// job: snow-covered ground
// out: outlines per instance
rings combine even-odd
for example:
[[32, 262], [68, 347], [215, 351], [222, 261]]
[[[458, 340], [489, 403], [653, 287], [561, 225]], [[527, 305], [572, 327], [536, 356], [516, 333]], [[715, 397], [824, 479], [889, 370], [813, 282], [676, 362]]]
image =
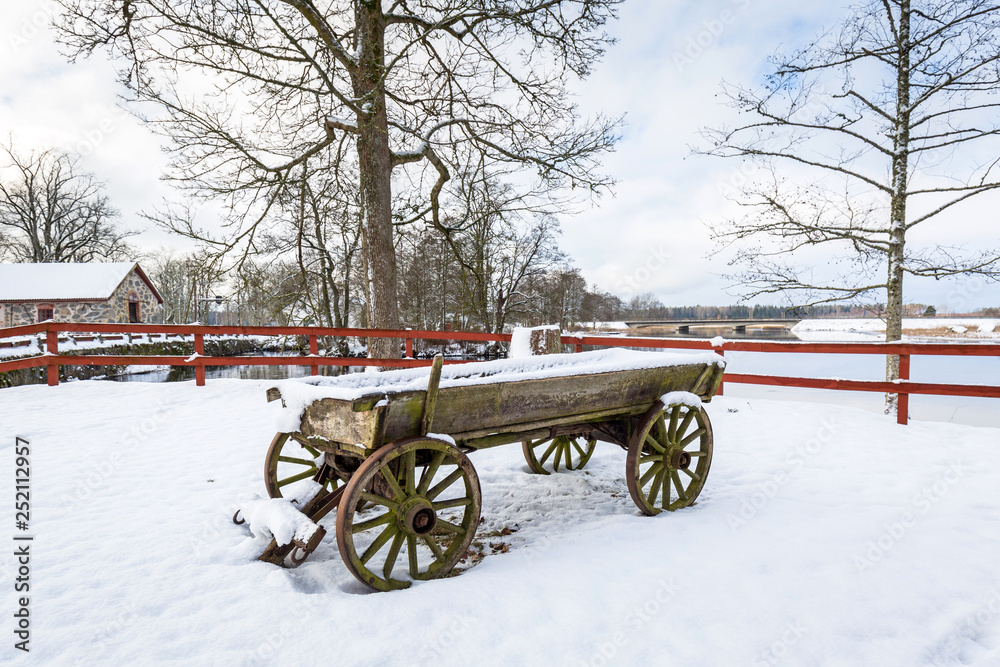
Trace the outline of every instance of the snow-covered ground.
[[[951, 340], [971, 341], [982, 340], [1000, 340], [1000, 320], [985, 318], [903, 318], [903, 337], [912, 340], [932, 340], [939, 341], [943, 338]], [[874, 318], [860, 319], [854, 318], [832, 319], [808, 319], [800, 321], [790, 331], [803, 341], [859, 341], [876, 342], [884, 339], [886, 325], [884, 320]]]
[[[1000, 655], [1000, 429], [917, 422], [903, 428], [884, 416], [844, 406], [724, 397], [710, 403], [716, 447], [712, 472], [698, 505], [671, 515], [640, 517], [625, 488], [623, 451], [603, 444], [583, 473], [530, 475], [516, 445], [472, 454], [483, 488], [482, 546], [490, 555], [462, 575], [391, 593], [369, 593], [345, 570], [332, 538], [332, 515], [325, 520], [331, 535], [301, 568], [286, 571], [254, 560], [262, 545], [229, 520], [238, 503], [263, 490], [262, 469], [277, 404], [265, 404], [265, 382], [217, 380], [200, 389], [191, 383], [125, 384], [93, 381], [0, 389], [0, 470], [7, 500], [0, 514], [13, 535], [14, 436], [31, 442], [31, 654], [13, 649], [14, 593], [7, 587], [0, 628], [7, 639], [0, 655], [14, 664], [64, 665], [175, 664], [230, 665], [334, 663], [340, 665], [998, 665]], [[11, 587], [17, 573], [9, 547], [0, 563], [0, 582]]]

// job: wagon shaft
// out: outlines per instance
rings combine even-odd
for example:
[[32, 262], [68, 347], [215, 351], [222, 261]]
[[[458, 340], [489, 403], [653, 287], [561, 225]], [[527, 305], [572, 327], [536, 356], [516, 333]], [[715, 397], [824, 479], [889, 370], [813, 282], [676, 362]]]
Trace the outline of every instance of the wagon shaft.
[[[305, 543], [293, 540], [283, 545], [278, 545], [277, 540], [273, 539], [258, 560], [281, 566], [285, 565], [286, 559], [290, 560], [292, 565], [299, 565], [317, 548], [326, 534], [326, 529], [320, 525], [309, 541]], [[302, 508], [302, 513], [313, 522], [317, 523], [338, 505], [344, 492], [345, 487], [341, 486], [332, 492], [322, 492], [315, 497]]]

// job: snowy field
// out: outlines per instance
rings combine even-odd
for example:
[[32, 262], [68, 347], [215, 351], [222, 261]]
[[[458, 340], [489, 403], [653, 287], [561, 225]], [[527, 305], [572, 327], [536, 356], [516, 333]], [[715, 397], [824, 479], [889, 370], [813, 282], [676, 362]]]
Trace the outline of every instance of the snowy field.
[[[913, 340], [938, 340], [945, 338], [965, 342], [974, 342], [978, 340], [1000, 340], [1000, 320], [986, 318], [936, 317], [934, 318], [904, 318], [902, 322], [904, 339]], [[792, 332], [803, 341], [858, 341], [877, 342], [883, 340], [886, 328], [885, 321], [877, 318], [833, 318], [829, 319], [810, 319], [802, 320], [792, 328]]]
[[708, 405], [715, 427], [716, 452], [711, 476], [697, 506], [674, 514], [643, 518], [628, 497], [623, 473], [625, 453], [610, 444], [600, 447], [584, 473], [532, 476], [515, 445], [471, 455], [483, 485], [482, 562], [456, 578], [421, 583], [395, 593], [370, 593], [345, 570], [332, 538], [332, 515], [325, 520], [331, 534], [311, 559], [295, 571], [255, 562], [262, 545], [229, 520], [238, 503], [263, 490], [262, 461], [274, 427], [263, 381], [216, 380], [199, 389], [192, 384], [124, 384], [91, 381], [0, 390], [0, 473], [4, 480], [3, 521], [13, 535], [14, 435], [31, 442], [31, 653], [14, 650], [15, 566], [9, 547], [0, 565], [4, 595], [2, 660], [13, 664], [388, 665], [983, 665], [1000, 665], [1000, 429], [917, 422], [903, 428], [884, 416], [845, 406], [725, 397]]

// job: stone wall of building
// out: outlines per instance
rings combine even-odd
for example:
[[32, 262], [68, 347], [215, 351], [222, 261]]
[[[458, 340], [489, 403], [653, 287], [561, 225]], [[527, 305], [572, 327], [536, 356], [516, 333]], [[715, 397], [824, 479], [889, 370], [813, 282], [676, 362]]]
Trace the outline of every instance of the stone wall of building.
[[146, 283], [133, 270], [116, 289], [107, 301], [40, 302], [12, 303], [2, 303], [3, 314], [0, 318], [0, 326], [17, 326], [36, 323], [38, 307], [42, 305], [51, 305], [53, 309], [53, 319], [57, 321], [74, 322], [129, 323], [128, 296], [133, 293], [138, 296], [140, 307], [140, 321], [144, 323], [158, 323], [160, 315], [158, 302]]

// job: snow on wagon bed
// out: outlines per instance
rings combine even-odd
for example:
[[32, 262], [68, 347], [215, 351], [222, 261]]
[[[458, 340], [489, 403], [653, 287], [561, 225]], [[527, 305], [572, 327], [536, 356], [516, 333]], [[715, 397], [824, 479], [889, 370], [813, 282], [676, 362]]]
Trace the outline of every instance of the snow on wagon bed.
[[[467, 454], [476, 450], [519, 442], [531, 469], [538, 473], [581, 469], [589, 460], [599, 439], [627, 450], [625, 478], [632, 499], [645, 515], [690, 506], [703, 488], [712, 458], [712, 428], [701, 402], [711, 400], [721, 380], [725, 360], [713, 353], [671, 354], [610, 350], [445, 366], [439, 355], [431, 368], [284, 382], [268, 391], [269, 400], [281, 400], [286, 408], [265, 461], [265, 484], [274, 503], [287, 495], [298, 497], [302, 514], [315, 523], [336, 508], [336, 538], [343, 561], [354, 576], [374, 589], [385, 590], [407, 587], [413, 579], [443, 578], [465, 554], [480, 522], [481, 493], [477, 474]], [[276, 564], [300, 564], [319, 544], [326, 532], [317, 528], [308, 540], [273, 540], [260, 559]], [[289, 485], [311, 479], [311, 498], [304, 498]]]
[[[721, 356], [711, 352], [683, 353], [643, 352], [621, 349], [609, 349], [575, 354], [557, 354], [525, 358], [447, 365], [441, 370], [440, 385], [441, 390], [457, 387], [568, 377], [702, 364], [712, 364], [721, 371], [726, 365]], [[285, 408], [277, 424], [279, 430], [298, 430], [298, 420], [313, 401], [326, 398], [350, 401], [355, 405], [373, 404], [392, 395], [426, 390], [430, 371], [429, 367], [377, 373], [358, 373], [334, 377], [318, 376], [286, 380], [275, 384]]]

